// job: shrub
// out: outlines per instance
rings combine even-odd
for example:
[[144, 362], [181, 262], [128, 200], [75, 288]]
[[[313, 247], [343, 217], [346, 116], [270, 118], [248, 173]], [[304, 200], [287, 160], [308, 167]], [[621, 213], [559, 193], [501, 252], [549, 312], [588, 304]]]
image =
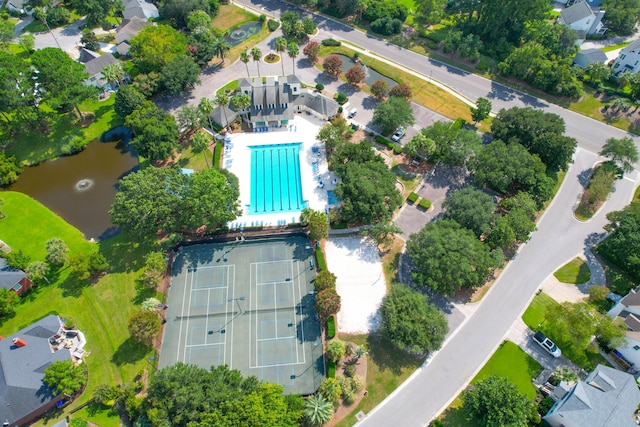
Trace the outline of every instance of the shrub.
[[490, 65], [488, 61], [483, 59], [475, 67], [478, 71], [483, 72], [487, 71], [489, 69]]
[[327, 355], [330, 360], [337, 362], [344, 356], [345, 350], [344, 344], [340, 341], [336, 339], [328, 343], [326, 350]]
[[324, 90], [324, 86], [325, 87], [322, 83], [318, 83], [318, 85], [317, 83], [315, 87], [316, 89], [316, 90], [320, 91]]
[[266, 15], [262, 14], [259, 17], [259, 21], [261, 24], [265, 24], [264, 23], [267, 19]]
[[319, 292], [326, 289], [335, 289], [336, 285], [336, 276], [327, 270], [323, 270], [318, 273], [315, 279], [314, 288], [315, 292]]
[[334, 316], [330, 316], [327, 320], [327, 339], [331, 339], [335, 337], [336, 331], [335, 318]]
[[345, 366], [344, 370], [344, 374], [345, 376], [350, 378], [354, 376], [355, 374], [356, 369], [356, 365], [354, 364], [349, 364]]
[[372, 31], [380, 34], [387, 35], [395, 34], [399, 33], [402, 27], [402, 22], [398, 19], [393, 19], [389, 17], [385, 17], [376, 20], [371, 23], [371, 27]]
[[395, 145], [394, 144], [393, 149], [394, 154], [401, 154], [403, 151], [403, 147], [399, 145]]
[[269, 19], [267, 23], [268, 30], [272, 32], [278, 29], [280, 25], [279, 22], [275, 21], [276, 20]]
[[336, 374], [336, 362], [329, 360], [327, 364], [327, 377], [330, 378], [335, 378]]
[[81, 151], [88, 145], [88, 141], [84, 137], [80, 135], [68, 135], [63, 138], [62, 142], [61, 151], [64, 155], [70, 155]]
[[430, 209], [430, 208], [432, 204], [429, 199], [424, 198], [419, 201], [418, 206], [426, 210]]
[[438, 50], [439, 48], [439, 42], [431, 40], [427, 40], [427, 47], [433, 50]]
[[346, 94], [340, 92], [336, 95], [335, 99], [338, 104], [343, 105], [348, 101], [348, 98]]
[[414, 192], [411, 192], [407, 198], [407, 201], [413, 204], [414, 203], [418, 200], [419, 196], [419, 195]]
[[393, 150], [395, 146], [395, 144], [391, 141], [380, 135], [376, 135], [378, 136], [375, 136], [375, 141], [380, 144], [385, 146], [388, 148]]
[[330, 38], [322, 40], [322, 45], [327, 46], [341, 46], [341, 42], [332, 38]]

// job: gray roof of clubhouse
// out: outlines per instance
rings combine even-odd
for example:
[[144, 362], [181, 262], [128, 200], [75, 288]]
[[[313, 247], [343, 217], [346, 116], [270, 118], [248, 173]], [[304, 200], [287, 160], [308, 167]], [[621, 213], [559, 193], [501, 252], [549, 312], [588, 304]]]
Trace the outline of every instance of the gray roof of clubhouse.
[[[51, 391], [43, 381], [45, 369], [53, 362], [71, 359], [70, 351], [58, 351], [53, 353], [50, 347], [49, 338], [55, 335], [59, 330], [61, 325], [58, 317], [51, 314], [16, 333], [0, 341], [0, 421], [16, 421], [28, 415], [50, 401], [53, 397]], [[15, 347], [12, 341], [15, 338], [22, 338], [26, 343], [26, 347]]]

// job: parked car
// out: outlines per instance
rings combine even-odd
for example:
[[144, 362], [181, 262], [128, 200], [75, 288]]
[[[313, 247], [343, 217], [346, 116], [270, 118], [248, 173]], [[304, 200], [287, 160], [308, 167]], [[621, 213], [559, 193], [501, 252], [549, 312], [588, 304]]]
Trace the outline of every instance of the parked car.
[[546, 335], [541, 332], [536, 332], [533, 336], [533, 340], [539, 345], [547, 352], [555, 358], [560, 357], [562, 353], [561, 351], [552, 340], [549, 339]]
[[354, 108], [350, 110], [348, 114], [348, 118], [353, 118], [357, 113], [357, 108]]
[[392, 141], [397, 142], [405, 135], [406, 131], [403, 127], [399, 128], [398, 128], [392, 136], [392, 138], [391, 136]]

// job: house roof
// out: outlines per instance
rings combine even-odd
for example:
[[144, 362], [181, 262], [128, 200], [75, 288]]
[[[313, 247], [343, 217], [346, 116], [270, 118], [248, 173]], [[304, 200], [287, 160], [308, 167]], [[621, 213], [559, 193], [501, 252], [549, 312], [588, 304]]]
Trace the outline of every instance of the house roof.
[[632, 290], [622, 299], [620, 303], [625, 306], [628, 307], [640, 308], [640, 293], [638, 288]]
[[7, 5], [10, 6], [11, 6], [17, 10], [22, 10], [24, 9], [24, 5], [26, 4], [28, 0], [10, 0]]
[[640, 332], [640, 319], [636, 315], [625, 310], [620, 313], [619, 318], [620, 316], [623, 320], [628, 329], [632, 331], [636, 331]]
[[[6, 420], [12, 423], [32, 413], [50, 401], [53, 397], [51, 391], [43, 381], [45, 369], [53, 362], [71, 359], [70, 351], [60, 351], [53, 353], [49, 343], [49, 338], [57, 334], [61, 326], [59, 318], [54, 315], [50, 315], [8, 337], [0, 342], [0, 420]], [[27, 344], [23, 347], [16, 347], [11, 340], [15, 338], [22, 338]]]
[[640, 39], [638, 39], [623, 48], [620, 53], [640, 52]]
[[126, 19], [131, 19], [137, 17], [146, 20], [151, 16], [158, 16], [159, 14], [157, 7], [153, 4], [149, 2], [142, 0], [123, 0], [124, 9], [123, 12], [123, 17]]
[[116, 29], [116, 42], [119, 43], [127, 41], [132, 37], [136, 35], [140, 30], [146, 26], [151, 25], [146, 20], [137, 16], [135, 16], [130, 19], [123, 20], [121, 25]]
[[23, 271], [12, 267], [7, 264], [5, 258], [0, 258], [0, 287], [10, 289], [12, 288], [23, 279], [26, 275]]
[[554, 405], [544, 418], [551, 426], [570, 425], [588, 425], [592, 427], [614, 427], [635, 426], [633, 415], [640, 402], [640, 391], [633, 376], [627, 373], [598, 364], [595, 370], [591, 372], [583, 382], [578, 382], [564, 398]]
[[100, 73], [104, 67], [113, 64], [120, 62], [110, 53], [106, 53], [85, 63], [85, 69], [89, 74], [90, 77], [94, 76]]
[[84, 48], [81, 48], [79, 51], [78, 59], [76, 59], [80, 62], [84, 64], [92, 60], [101, 56], [101, 54], [97, 52]]
[[595, 48], [578, 51], [574, 59], [574, 63], [582, 67], [586, 67], [588, 65], [592, 63], [603, 63], [607, 62], [607, 58], [606, 54], [603, 50]]
[[120, 43], [116, 46], [116, 48], [117, 52], [121, 55], [125, 55], [130, 52], [129, 51], [131, 46], [125, 41]]
[[594, 14], [589, 6], [584, 1], [580, 1], [575, 3], [571, 6], [561, 11], [561, 19], [566, 25], [570, 25], [581, 20], [590, 16], [594, 16]]

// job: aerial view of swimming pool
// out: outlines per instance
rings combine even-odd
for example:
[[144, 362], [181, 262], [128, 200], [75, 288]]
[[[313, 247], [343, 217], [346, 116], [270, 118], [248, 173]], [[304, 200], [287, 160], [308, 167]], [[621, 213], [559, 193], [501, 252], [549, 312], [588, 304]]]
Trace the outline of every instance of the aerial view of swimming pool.
[[286, 144], [278, 144], [255, 146], [250, 146], [251, 156], [251, 190], [249, 210], [249, 214], [264, 214], [301, 211], [305, 206], [302, 194], [300, 167], [300, 154], [301, 143], [288, 143]]

